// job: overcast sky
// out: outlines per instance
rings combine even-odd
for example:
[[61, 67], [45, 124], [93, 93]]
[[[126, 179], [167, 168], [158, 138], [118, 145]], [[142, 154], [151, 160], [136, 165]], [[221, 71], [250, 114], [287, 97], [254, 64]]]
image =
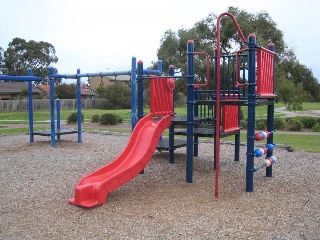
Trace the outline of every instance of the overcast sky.
[[258, 0], [254, 1], [244, 0], [212, 1], [204, 0], [195, 1], [169, 0], [154, 1], [140, 0], [93, 0], [87, 1], [77, 0], [1, 0], [1, 19], [0, 46], [5, 50], [14, 37], [18, 37], [26, 40], [45, 41], [51, 43], [55, 48], [59, 61], [55, 66], [61, 74], [66, 74], [76, 73], [78, 67], [82, 73], [90, 72], [123, 71], [130, 70], [132, 56], [143, 61], [145, 67], [151, 66], [151, 61], [157, 61], [157, 50], [160, 45], [160, 40], [165, 31], [169, 29], [176, 31], [182, 27], [189, 29], [198, 21], [203, 19], [213, 12], [219, 14], [226, 11], [230, 5], [251, 13], [264, 11], [268, 12], [273, 20], [277, 23], [277, 27], [284, 32], [285, 42], [294, 50], [300, 62], [312, 70], [315, 77], [320, 81], [320, 72], [319, 63], [320, 49], [318, 45], [320, 37], [320, 1], [308, 0]]

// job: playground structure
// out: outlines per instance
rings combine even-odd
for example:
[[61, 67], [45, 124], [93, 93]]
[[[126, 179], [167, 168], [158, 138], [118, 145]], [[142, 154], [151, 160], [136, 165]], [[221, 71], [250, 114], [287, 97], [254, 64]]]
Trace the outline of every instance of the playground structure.
[[33, 76], [32, 71], [31, 69], [28, 69], [28, 75], [26, 76], [12, 76], [0, 75], [0, 80], [5, 81], [24, 81], [28, 82], [28, 104], [29, 128], [30, 142], [34, 142], [33, 125], [33, 110], [32, 91], [32, 86], [33, 82], [41, 81], [41, 78], [39, 77]]
[[[0, 75], [0, 80], [7, 81], [28, 81], [28, 111], [29, 129], [30, 143], [34, 142], [34, 136], [37, 135], [47, 136], [51, 136], [51, 146], [55, 146], [55, 138], [60, 139], [61, 135], [76, 133], [78, 133], [78, 142], [82, 142], [81, 119], [81, 112], [80, 77], [77, 81], [77, 112], [78, 126], [78, 130], [70, 129], [61, 129], [60, 112], [60, 100], [56, 98], [56, 119], [55, 119], [54, 88], [54, 78], [50, 78], [50, 111], [51, 129], [49, 130], [34, 131], [34, 127], [33, 126], [34, 122], [33, 115], [33, 107], [32, 88], [33, 82], [37, 82], [41, 81], [41, 77], [33, 76], [32, 74], [32, 70], [28, 68], [28, 76], [14, 76]], [[54, 68], [50, 68], [50, 75], [54, 75]], [[55, 126], [57, 123], [57, 127]]]
[[[273, 124], [274, 112], [274, 59], [274, 46], [271, 42], [267, 49], [257, 46], [255, 34], [250, 34], [247, 42], [244, 37], [234, 17], [228, 13], [223, 13], [218, 18], [217, 47], [214, 58], [214, 90], [202, 90], [198, 88], [208, 85], [210, 78], [210, 62], [206, 53], [194, 51], [194, 42], [190, 39], [187, 46], [188, 54], [187, 58], [188, 70], [186, 76], [174, 76], [174, 66], [169, 67], [169, 77], [157, 76], [146, 76], [143, 71], [143, 61], [138, 61], [137, 73], [138, 97], [138, 115], [139, 121], [137, 127], [132, 134], [128, 144], [118, 158], [100, 169], [82, 178], [75, 189], [75, 198], [69, 199], [70, 203], [85, 207], [91, 207], [105, 203], [107, 194], [128, 181], [132, 179], [142, 171], [151, 158], [155, 149], [169, 151], [169, 162], [174, 164], [174, 149], [186, 146], [187, 155], [186, 166], [186, 181], [192, 184], [193, 166], [193, 157], [198, 155], [198, 137], [214, 137], [214, 143], [215, 197], [218, 197], [218, 186], [220, 151], [220, 138], [231, 135], [235, 135], [235, 161], [239, 161], [240, 139], [240, 106], [248, 106], [246, 182], [246, 192], [253, 192], [253, 173], [266, 166], [266, 177], [272, 177], [272, 164], [276, 162], [276, 157], [272, 155], [274, 149], [273, 138], [274, 128]], [[231, 17], [243, 41], [248, 45], [248, 49], [240, 50], [234, 55], [220, 56], [220, 35], [219, 20], [226, 15]], [[173, 98], [174, 78], [187, 78], [187, 117], [175, 116]], [[194, 84], [194, 55], [205, 55], [207, 59], [207, 84]], [[255, 133], [255, 109], [256, 105], [268, 105], [267, 120], [268, 125], [267, 130]], [[143, 110], [143, 83], [146, 79], [150, 81], [150, 114], [144, 115]], [[265, 160], [258, 166], [254, 167], [254, 158], [265, 156]], [[266, 147], [255, 148], [255, 141], [261, 141], [267, 139]], [[159, 134], [169, 126], [169, 138], [164, 138]], [[179, 134], [187, 136], [187, 141], [173, 138]], [[175, 131], [174, 125], [185, 125], [186, 129]], [[133, 148], [133, 141], [137, 139], [137, 144]], [[151, 120], [154, 116], [163, 118]], [[242, 71], [242, 78], [238, 77]], [[142, 137], [147, 139], [142, 142]], [[150, 140], [148, 136], [153, 136]]]
[[[16, 76], [0, 75], [0, 80], [7, 81], [28, 81], [28, 105], [29, 127], [30, 143], [34, 142], [34, 135], [50, 136], [51, 140], [51, 146], [56, 146], [56, 138], [60, 140], [62, 135], [71, 134], [78, 134], [78, 143], [82, 142], [81, 96], [81, 77], [112, 76], [116, 76], [127, 75], [131, 76], [132, 82], [131, 90], [132, 88], [131, 104], [132, 114], [131, 121], [133, 129], [137, 122], [136, 113], [136, 94], [135, 96], [136, 88], [136, 57], [132, 57], [132, 69], [127, 71], [102, 72], [94, 73], [87, 73], [81, 74], [79, 69], [77, 69], [77, 74], [55, 74], [53, 66], [49, 68], [50, 91], [50, 129], [34, 131], [33, 124], [34, 123], [33, 116], [32, 86], [32, 82], [41, 81], [42, 78], [32, 75], [32, 70], [28, 68], [28, 76]], [[55, 99], [54, 92], [55, 78], [72, 79], [76, 79], [77, 97], [77, 130], [73, 129], [61, 128], [60, 109], [60, 99]], [[159, 75], [162, 74], [162, 61], [158, 60], [158, 70], [145, 69], [142, 73], [147, 74]]]
[[[169, 162], [174, 164], [174, 149], [181, 147], [186, 147], [186, 182], [193, 183], [193, 158], [198, 156], [199, 137], [212, 137], [214, 141], [215, 197], [218, 197], [220, 149], [220, 139], [231, 135], [235, 135], [234, 154], [234, 161], [240, 161], [240, 106], [246, 106], [248, 110], [246, 177], [246, 192], [252, 192], [254, 172], [266, 167], [266, 177], [272, 177], [272, 165], [277, 159], [273, 155], [274, 145], [273, 141], [274, 125], [274, 66], [274, 44], [270, 43], [267, 49], [256, 45], [256, 36], [252, 34], [245, 38], [234, 17], [228, 13], [221, 13], [217, 19], [217, 46], [213, 57], [214, 77], [214, 90], [201, 90], [200, 88], [209, 84], [210, 78], [210, 59], [207, 53], [194, 51], [194, 42], [190, 39], [187, 44], [187, 76], [174, 76], [174, 66], [170, 66], [168, 77], [162, 76], [162, 61], [158, 62], [158, 70], [144, 70], [142, 60], [137, 63], [134, 56], [131, 71], [80, 74], [80, 70], [75, 74], [54, 74], [50, 68], [50, 75], [51, 146], [55, 145], [55, 136], [63, 133], [55, 130], [54, 109], [54, 96], [51, 92], [53, 90], [54, 78], [76, 78], [79, 85], [82, 77], [130, 75], [132, 80], [131, 84], [132, 92], [132, 112], [131, 119], [133, 132], [127, 145], [121, 154], [112, 162], [81, 179], [76, 187], [74, 198], [69, 199], [70, 203], [85, 207], [93, 207], [104, 203], [108, 193], [137, 176], [144, 168], [150, 160], [156, 149], [169, 151]], [[230, 16], [242, 40], [249, 47], [239, 50], [233, 55], [221, 55], [220, 48], [220, 21], [223, 16]], [[176, 78], [187, 79], [187, 116], [175, 116], [173, 93]], [[207, 63], [207, 82], [203, 84], [194, 83], [194, 55], [205, 55]], [[255, 106], [267, 105], [267, 130], [255, 134]], [[143, 81], [150, 81], [150, 113], [145, 115], [143, 111]], [[78, 98], [78, 142], [81, 142], [81, 102]], [[265, 156], [264, 162], [255, 168], [254, 158]], [[267, 140], [266, 147], [255, 148], [255, 141], [261, 141]], [[169, 127], [169, 138], [162, 137], [162, 132]], [[187, 139], [175, 139], [174, 135], [185, 135]], [[186, 125], [185, 129], [176, 130], [175, 125]]]

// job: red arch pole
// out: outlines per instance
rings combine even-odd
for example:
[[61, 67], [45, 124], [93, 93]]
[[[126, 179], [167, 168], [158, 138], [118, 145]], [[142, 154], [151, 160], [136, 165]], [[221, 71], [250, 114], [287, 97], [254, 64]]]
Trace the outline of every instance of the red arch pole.
[[229, 16], [232, 20], [243, 42], [245, 43], [247, 42], [234, 16], [227, 12], [225, 12], [220, 14], [217, 18], [216, 31], [217, 38], [217, 42], [216, 51], [217, 51], [216, 58], [217, 63], [216, 76], [216, 107], [217, 111], [216, 112], [215, 133], [215, 137], [216, 141], [215, 148], [216, 159], [215, 164], [215, 197], [218, 198], [218, 190], [219, 182], [218, 184], [219, 172], [220, 149], [220, 117], [221, 119], [220, 112], [221, 105], [220, 102], [220, 80], [221, 82], [220, 75], [220, 59], [221, 55], [220, 48], [220, 22], [222, 17], [225, 16]]

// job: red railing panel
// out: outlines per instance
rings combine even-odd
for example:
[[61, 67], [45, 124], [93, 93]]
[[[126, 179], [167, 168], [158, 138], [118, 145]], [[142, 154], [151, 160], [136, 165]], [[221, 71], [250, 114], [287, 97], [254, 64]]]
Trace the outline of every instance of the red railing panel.
[[159, 116], [174, 115], [173, 96], [173, 90], [175, 86], [175, 80], [172, 78], [152, 78], [150, 81], [150, 112], [152, 116]]
[[[239, 124], [239, 106], [237, 105], [223, 105], [222, 108], [222, 131], [225, 132], [230, 132], [235, 131], [240, 129]], [[238, 100], [237, 96], [232, 98], [227, 98], [223, 100]]]
[[259, 48], [258, 50], [257, 48], [257, 87], [256, 94], [266, 98], [273, 97], [275, 97], [274, 90], [274, 55], [275, 53], [267, 49], [263, 48]]

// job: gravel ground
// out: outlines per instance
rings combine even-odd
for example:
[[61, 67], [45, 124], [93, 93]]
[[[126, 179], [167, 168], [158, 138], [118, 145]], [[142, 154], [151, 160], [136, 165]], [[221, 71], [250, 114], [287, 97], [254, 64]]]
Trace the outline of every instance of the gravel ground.
[[[214, 173], [212, 160], [213, 142], [206, 142], [199, 144], [199, 156], [194, 161], [194, 176], [192, 185], [185, 182], [185, 172], [186, 148], [176, 149], [175, 165], [168, 163], [168, 152], [156, 152], [146, 168], [145, 172], [108, 195], [108, 201], [103, 205], [88, 209], [67, 203], [67, 199], [73, 197], [75, 186], [81, 177], [103, 166], [119, 155], [129, 139], [128, 134], [83, 133], [83, 143], [77, 143], [76, 135], [62, 136], [56, 147], [51, 147], [49, 137], [35, 136], [35, 142], [30, 144], [28, 135], [16, 135], [0, 136], [0, 188], [1, 194], [0, 239], [291, 239], [319, 239], [320, 231], [320, 154], [296, 151], [289, 152], [282, 148], [276, 148], [274, 154], [278, 160], [273, 169], [273, 178], [266, 178], [264, 169], [255, 173], [254, 192], [249, 193], [245, 192], [245, 147], [241, 147], [241, 162], [233, 162], [233, 146], [222, 144], [221, 151], [219, 189], [219, 198], [214, 198]], [[264, 159], [257, 159], [255, 164], [259, 165]]]

